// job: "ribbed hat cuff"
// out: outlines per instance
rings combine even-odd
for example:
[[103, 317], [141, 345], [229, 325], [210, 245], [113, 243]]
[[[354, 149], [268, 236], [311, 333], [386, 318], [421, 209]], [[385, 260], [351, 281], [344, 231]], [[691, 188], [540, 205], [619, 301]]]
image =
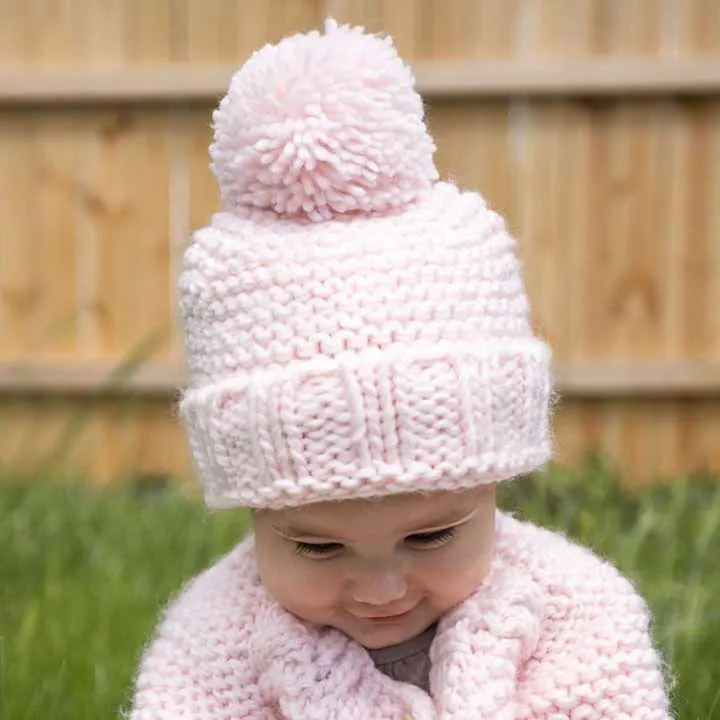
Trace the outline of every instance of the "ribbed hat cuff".
[[503, 480], [541, 468], [551, 456], [549, 421], [552, 387], [549, 347], [537, 338], [513, 340], [496, 339], [473, 343], [444, 342], [428, 345], [401, 346], [290, 363], [282, 368], [238, 375], [187, 390], [180, 407], [208, 507], [215, 507], [283, 508], [330, 500], [375, 497], [396, 493], [456, 489]]

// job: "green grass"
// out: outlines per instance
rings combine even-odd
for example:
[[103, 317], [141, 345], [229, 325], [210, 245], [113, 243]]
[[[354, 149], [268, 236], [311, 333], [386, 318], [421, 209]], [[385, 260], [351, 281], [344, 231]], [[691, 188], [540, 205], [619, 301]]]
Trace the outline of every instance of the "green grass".
[[[93, 720], [116, 717], [119, 708], [127, 704], [132, 677], [143, 646], [155, 624], [159, 611], [190, 577], [232, 547], [247, 530], [247, 515], [241, 511], [213, 515], [176, 491], [136, 484], [104, 491], [38, 478], [21, 482], [0, 481], [0, 718], [7, 720]], [[541, 477], [522, 479], [506, 486], [501, 496], [501, 505], [545, 526], [561, 529], [615, 562], [635, 583], [649, 601], [655, 617], [654, 632], [675, 677], [674, 703], [678, 719], [696, 720], [720, 719], [720, 482], [709, 478], [677, 483], [634, 496], [623, 491], [610, 471], [595, 459], [573, 470], [554, 469]]]

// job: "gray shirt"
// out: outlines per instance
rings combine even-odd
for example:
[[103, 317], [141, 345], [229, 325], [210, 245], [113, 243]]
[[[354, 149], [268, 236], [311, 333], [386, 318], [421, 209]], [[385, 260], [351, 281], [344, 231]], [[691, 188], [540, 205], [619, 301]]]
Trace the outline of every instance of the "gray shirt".
[[423, 633], [397, 645], [368, 651], [377, 669], [386, 675], [397, 681], [410, 683], [420, 688], [429, 694], [429, 676], [431, 665], [429, 654], [429, 650], [436, 633], [437, 625], [432, 625]]

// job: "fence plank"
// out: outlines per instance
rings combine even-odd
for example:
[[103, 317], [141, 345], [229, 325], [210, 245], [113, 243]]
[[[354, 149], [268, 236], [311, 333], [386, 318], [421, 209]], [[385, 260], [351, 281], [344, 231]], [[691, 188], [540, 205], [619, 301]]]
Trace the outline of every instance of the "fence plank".
[[322, 0], [273, 0], [270, 9], [269, 40], [276, 43], [291, 33], [302, 32], [307, 32], [314, 29], [320, 29], [324, 23], [325, 17], [321, 12], [322, 6]]
[[273, 8], [272, 0], [255, 0], [251, 5], [252, 9], [248, 10], [246, 5], [240, 12], [239, 6], [235, 28], [236, 39], [235, 44], [238, 57], [244, 60], [256, 49], [268, 41], [270, 33], [270, 20]]
[[435, 161], [442, 176], [451, 179], [464, 187], [481, 192], [492, 206], [500, 212], [506, 213], [510, 206], [510, 168], [508, 112], [507, 104], [500, 101], [472, 103], [439, 102], [429, 105], [429, 124], [438, 148]]
[[161, 337], [158, 352], [167, 356], [169, 351], [170, 295], [168, 291], [169, 239], [169, 136], [167, 118], [163, 113], [112, 112], [108, 111], [85, 116], [82, 158], [83, 170], [81, 204], [83, 245], [94, 265], [84, 264], [83, 271], [92, 275], [83, 279], [85, 320], [85, 333], [94, 339], [93, 353], [97, 356], [124, 353], [159, 333]]
[[379, 6], [380, 17], [379, 22], [381, 32], [392, 37], [400, 56], [406, 61], [410, 62], [423, 55], [428, 29], [428, 3], [417, 2], [417, 0], [383, 0]]
[[[32, 0], [25, 4], [24, 21], [26, 33], [26, 55], [24, 59], [34, 62], [55, 62], [72, 61], [76, 55], [73, 40], [73, 21], [75, 13], [80, 7], [78, 2], [55, 2], [51, 0]], [[16, 9], [14, 14], [17, 18], [21, 13]]]
[[59, 113], [50, 118], [43, 116], [33, 118], [32, 163], [34, 170], [34, 186], [28, 211], [33, 217], [34, 232], [28, 239], [36, 268], [39, 298], [34, 317], [34, 330], [33, 345], [28, 351], [41, 354], [45, 357], [71, 357], [77, 355], [77, 304], [78, 268], [75, 262], [77, 175], [78, 161], [74, 117], [73, 113]]
[[696, 54], [717, 53], [720, 49], [720, 5], [714, 0], [675, 0], [678, 29], [678, 41], [681, 48], [692, 48], [692, 52]]
[[[707, 158], [709, 173], [707, 185], [704, 191], [707, 197], [706, 208], [708, 213], [707, 234], [707, 242], [709, 249], [709, 262], [707, 270], [710, 276], [705, 318], [708, 325], [708, 339], [703, 354], [717, 357], [720, 353], [720, 314], [717, 310], [720, 306], [720, 241], [720, 207], [716, 201], [720, 195], [720, 99], [709, 107], [708, 112], [709, 138], [706, 146], [703, 150]], [[698, 193], [703, 191], [698, 187]]]
[[349, 24], [363, 26], [369, 32], [377, 32], [381, 31], [382, 0], [326, 0], [323, 4], [324, 16], [333, 18], [340, 24]]
[[512, 55], [518, 20], [520, 4], [519, 0], [508, 0], [502, 4], [492, 0], [450, 0], [430, 3], [431, 13], [427, 21], [431, 28], [429, 49], [422, 56], [438, 60], [451, 60], [476, 58], [493, 59], [508, 58]]
[[0, 239], [0, 331], [2, 340], [0, 351], [4, 360], [22, 356], [32, 347], [37, 310], [42, 290], [37, 276], [36, 251], [31, 239], [36, 238], [37, 215], [32, 210], [32, 200], [35, 190], [35, 174], [32, 161], [33, 157], [34, 118], [25, 111], [0, 114], [0, 156], [4, 159], [0, 164], [0, 195], [3, 199]]
[[176, 0], [124, 0], [123, 7], [122, 23], [124, 38], [124, 57], [126, 64], [183, 61], [186, 39], [184, 34], [185, 24], [184, 16], [178, 14], [178, 4]]

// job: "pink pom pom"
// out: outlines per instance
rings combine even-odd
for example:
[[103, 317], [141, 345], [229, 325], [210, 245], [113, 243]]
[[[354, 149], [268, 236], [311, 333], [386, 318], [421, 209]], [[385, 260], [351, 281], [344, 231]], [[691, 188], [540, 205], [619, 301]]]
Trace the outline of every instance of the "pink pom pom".
[[414, 88], [414, 76], [398, 55], [390, 39], [364, 33], [362, 28], [339, 27], [331, 19], [326, 25], [326, 34], [296, 35], [255, 52], [233, 78], [228, 92], [213, 115], [215, 140], [211, 146], [212, 165], [225, 207], [250, 206], [272, 209], [282, 216], [305, 216], [316, 222], [339, 214], [381, 212], [408, 204], [429, 188], [438, 176], [432, 159], [436, 148], [424, 125], [422, 100]]

